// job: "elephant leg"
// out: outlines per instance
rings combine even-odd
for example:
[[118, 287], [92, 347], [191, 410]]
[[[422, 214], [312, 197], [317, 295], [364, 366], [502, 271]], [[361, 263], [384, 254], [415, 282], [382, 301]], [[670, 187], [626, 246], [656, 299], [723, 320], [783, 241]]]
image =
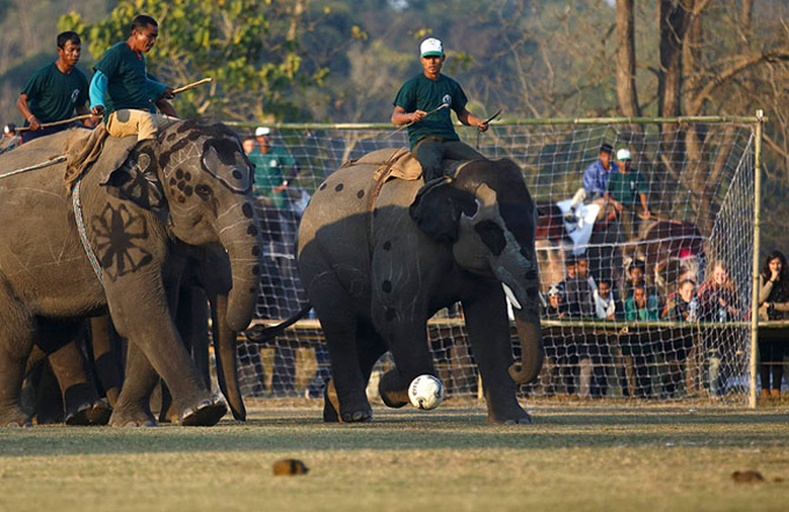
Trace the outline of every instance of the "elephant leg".
[[121, 341], [115, 332], [109, 315], [98, 316], [90, 319], [91, 343], [97, 375], [111, 407], [115, 407], [123, 382], [124, 374]]
[[[120, 415], [111, 424], [144, 423], [150, 421], [139, 414], [143, 411], [149, 413], [149, 406], [141, 410], [139, 404], [148, 399], [152, 390], [151, 372], [160, 375], [172, 393], [180, 415], [179, 422], [184, 425], [195, 425], [208, 426], [216, 424], [227, 411], [227, 406], [222, 399], [211, 394], [203, 383], [180, 337], [170, 316], [170, 309], [158, 300], [149, 297], [136, 299], [128, 286], [125, 294], [114, 294], [110, 302], [111, 312], [120, 334], [129, 339], [129, 359], [127, 363], [126, 382], [119, 398], [119, 405], [124, 412], [130, 409], [134, 413], [128, 417]], [[136, 361], [131, 361], [132, 347], [142, 352], [136, 356]], [[129, 311], [135, 314], [124, 316], [120, 311]], [[139, 385], [129, 383], [134, 379], [141, 381]], [[135, 376], [132, 371], [140, 371], [141, 376]]]
[[78, 342], [72, 341], [48, 356], [49, 362], [60, 386], [63, 394], [64, 422], [68, 425], [105, 425], [109, 420], [111, 410], [108, 405], [99, 398], [93, 377], [86, 369], [86, 360]]
[[157, 423], [150, 409], [150, 396], [159, 381], [159, 376], [139, 348], [132, 344], [128, 346], [127, 358], [126, 378], [110, 420], [110, 426], [153, 426]]
[[[369, 380], [373, 368], [378, 359], [386, 352], [386, 345], [370, 324], [360, 323], [357, 327], [357, 346], [358, 364], [365, 386], [363, 390], [363, 402], [354, 404], [339, 401], [333, 377], [329, 382], [324, 393], [325, 397], [323, 418], [325, 422], [363, 422], [372, 420], [372, 411], [366, 393], [366, 384]], [[338, 412], [342, 410], [342, 415]]]
[[391, 339], [390, 348], [395, 366], [383, 375], [379, 383], [379, 392], [385, 404], [390, 407], [399, 408], [409, 403], [407, 391], [412, 380], [419, 375], [428, 374], [438, 377], [428, 345], [427, 330], [424, 320], [411, 322], [397, 322], [396, 326], [387, 327]]
[[504, 295], [499, 285], [494, 285], [477, 289], [473, 300], [463, 301], [463, 305], [469, 341], [482, 378], [482, 382], [488, 410], [488, 421], [492, 423], [531, 423], [531, 419], [518, 403], [516, 393], [516, 385], [508, 373], [508, 369], [513, 360], [513, 356], [509, 321], [507, 315]]
[[30, 416], [23, 411], [21, 405], [21, 393], [27, 361], [34, 345], [33, 340], [35, 329], [33, 320], [18, 303], [10, 293], [10, 289], [0, 282], [0, 304], [4, 304], [0, 311], [0, 426], [32, 426]]

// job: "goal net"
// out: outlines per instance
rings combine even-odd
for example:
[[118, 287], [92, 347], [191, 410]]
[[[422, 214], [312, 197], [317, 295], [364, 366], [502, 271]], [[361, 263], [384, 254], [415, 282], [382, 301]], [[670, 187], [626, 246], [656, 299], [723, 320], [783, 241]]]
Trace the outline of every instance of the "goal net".
[[[468, 128], [458, 128], [462, 139], [491, 158], [508, 157], [519, 165], [540, 212], [537, 241], [540, 264], [543, 338], [547, 359], [537, 382], [520, 387], [522, 395], [532, 398], [567, 397], [658, 401], [696, 398], [744, 403], [748, 394], [753, 238], [755, 125], [749, 119], [699, 119], [643, 120], [510, 121], [495, 124], [482, 135]], [[294, 240], [300, 214], [313, 191], [344, 162], [377, 149], [407, 147], [406, 134], [385, 126], [283, 125], [272, 132], [272, 144], [288, 150], [300, 167], [296, 175], [287, 175], [290, 202], [285, 207], [264, 213], [261, 221], [267, 246], [255, 322], [270, 325], [295, 313], [307, 300], [299, 279], [294, 256]], [[313, 317], [300, 321], [271, 343], [256, 344], [239, 335], [242, 388], [247, 397], [319, 397], [330, 374], [328, 355], [318, 320]], [[428, 323], [429, 342], [438, 372], [450, 396], [482, 396], [482, 384], [467, 340], [460, 303], [439, 311]], [[622, 173], [620, 195], [634, 194], [637, 206], [621, 211], [591, 193], [579, 194], [587, 167], [600, 164], [604, 143], [613, 148], [611, 176]], [[367, 393], [377, 399], [376, 378], [392, 361], [384, 356], [377, 366]], [[624, 148], [631, 154], [626, 175], [617, 169], [625, 164], [615, 157]], [[513, 355], [520, 355], [513, 325]], [[243, 138], [255, 128], [236, 128]], [[648, 217], [639, 198], [644, 191]]]

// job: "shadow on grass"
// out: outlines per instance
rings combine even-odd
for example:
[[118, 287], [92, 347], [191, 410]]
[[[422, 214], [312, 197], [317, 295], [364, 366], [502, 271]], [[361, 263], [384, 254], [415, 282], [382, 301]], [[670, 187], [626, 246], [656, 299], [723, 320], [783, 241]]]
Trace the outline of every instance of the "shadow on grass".
[[581, 411], [563, 410], [533, 412], [534, 424], [517, 426], [487, 425], [483, 411], [459, 409], [426, 413], [398, 411], [377, 412], [374, 423], [351, 425], [324, 424], [314, 411], [269, 411], [244, 423], [225, 421], [212, 428], [187, 428], [172, 426], [144, 429], [120, 429], [105, 427], [36, 427], [29, 429], [0, 429], [0, 457], [183, 452], [273, 452], [357, 450], [521, 449], [591, 448], [622, 447], [630, 448], [683, 447], [727, 447], [782, 446], [789, 432], [785, 414], [744, 412], [706, 413], [604, 410]]

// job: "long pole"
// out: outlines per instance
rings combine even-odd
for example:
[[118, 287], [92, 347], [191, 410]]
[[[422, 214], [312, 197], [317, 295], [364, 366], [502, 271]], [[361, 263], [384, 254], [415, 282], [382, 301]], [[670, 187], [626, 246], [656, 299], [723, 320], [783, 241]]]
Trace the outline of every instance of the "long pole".
[[756, 114], [754, 153], [754, 198], [753, 261], [751, 319], [751, 333], [749, 385], [749, 407], [753, 409], [757, 408], [757, 374], [759, 354], [758, 349], [758, 319], [760, 236], [760, 211], [761, 189], [761, 165], [762, 131], [764, 120], [763, 110], [759, 109]]

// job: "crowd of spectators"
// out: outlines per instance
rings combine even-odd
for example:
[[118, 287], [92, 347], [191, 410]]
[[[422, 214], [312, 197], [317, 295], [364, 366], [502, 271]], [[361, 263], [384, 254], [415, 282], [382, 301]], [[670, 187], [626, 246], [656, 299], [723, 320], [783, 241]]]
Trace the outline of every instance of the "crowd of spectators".
[[[697, 396], [703, 392], [715, 397], [725, 394], [733, 375], [736, 354], [722, 328], [713, 324], [740, 321], [749, 318], [724, 261], [715, 259], [706, 270], [706, 280], [699, 282], [700, 275], [692, 271], [679, 272], [675, 283], [666, 283], [664, 294], [649, 279], [645, 262], [640, 259], [630, 260], [620, 280], [606, 279], [598, 280], [589, 271], [587, 256], [568, 254], [565, 259], [566, 274], [562, 281], [549, 285], [543, 318], [550, 320], [579, 320], [597, 322], [583, 327], [562, 328], [561, 335], [547, 335], [545, 340], [548, 392], [563, 392], [588, 397], [599, 397], [607, 394], [609, 377], [620, 383], [622, 395], [643, 398], [660, 397]], [[618, 321], [626, 324], [628, 328], [606, 328], [600, 321]]]

